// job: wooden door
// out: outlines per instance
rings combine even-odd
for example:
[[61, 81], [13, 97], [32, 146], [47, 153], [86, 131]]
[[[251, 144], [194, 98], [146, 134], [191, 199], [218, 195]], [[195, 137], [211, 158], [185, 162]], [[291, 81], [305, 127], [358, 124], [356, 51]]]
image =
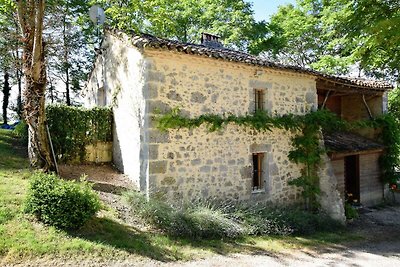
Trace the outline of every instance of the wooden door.
[[345, 194], [346, 200], [347, 202], [356, 204], [360, 203], [360, 180], [359, 159], [359, 155], [352, 155], [350, 156], [346, 156], [344, 160], [344, 167], [345, 189]]

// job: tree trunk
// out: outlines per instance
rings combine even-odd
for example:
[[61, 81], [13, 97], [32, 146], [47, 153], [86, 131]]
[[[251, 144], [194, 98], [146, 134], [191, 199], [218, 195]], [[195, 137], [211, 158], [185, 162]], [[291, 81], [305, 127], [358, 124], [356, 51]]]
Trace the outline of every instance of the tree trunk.
[[65, 74], [66, 98], [66, 104], [69, 106], [71, 106], [70, 94], [70, 84], [69, 65], [69, 61], [68, 63], [69, 55], [67, 39], [67, 24], [66, 17], [68, 13], [68, 8], [66, 8], [65, 13], [63, 19], [63, 39], [64, 59]]
[[44, 0], [27, 1], [19, 0], [17, 4], [18, 19], [23, 37], [23, 62], [25, 79], [24, 102], [24, 110], [23, 114], [28, 125], [29, 140], [28, 145], [28, 153], [31, 165], [35, 168], [40, 168], [46, 171], [50, 171], [55, 170], [55, 165], [50, 150], [50, 146], [46, 126], [45, 101], [46, 75], [46, 70], [44, 54], [43, 29], [44, 10], [45, 2]]
[[45, 121], [46, 121], [45, 108], [45, 98], [44, 96], [45, 82], [38, 83], [36, 82], [27, 83], [24, 93], [25, 104], [24, 109], [24, 115], [26, 122], [28, 125], [29, 140], [28, 145], [28, 154], [30, 159], [31, 167], [40, 168], [46, 171], [54, 170], [54, 164], [51, 156], [49, 143]]
[[66, 89], [66, 104], [69, 106], [71, 106], [70, 93], [70, 82], [69, 73], [69, 69], [67, 66], [65, 71], [66, 79], [66, 83], [65, 81]]
[[23, 110], [22, 105], [22, 74], [21, 70], [17, 70], [17, 80], [18, 88], [17, 105], [17, 113], [19, 117], [19, 119], [22, 119], [23, 115], [22, 114]]
[[8, 123], [7, 115], [7, 111], [9, 100], [10, 92], [9, 75], [7, 71], [4, 73], [4, 77], [3, 92], [3, 104], [2, 108], [3, 114], [3, 123], [6, 124]]
[[[18, 89], [17, 104], [17, 113], [19, 117], [19, 119], [22, 119], [23, 115], [22, 114], [23, 109], [22, 106], [22, 80], [23, 74], [22, 72], [20, 63], [19, 63], [18, 63], [16, 67], [16, 76]], [[16, 60], [19, 62], [21, 60], [19, 50], [18, 52], [19, 47], [17, 45], [16, 50]]]

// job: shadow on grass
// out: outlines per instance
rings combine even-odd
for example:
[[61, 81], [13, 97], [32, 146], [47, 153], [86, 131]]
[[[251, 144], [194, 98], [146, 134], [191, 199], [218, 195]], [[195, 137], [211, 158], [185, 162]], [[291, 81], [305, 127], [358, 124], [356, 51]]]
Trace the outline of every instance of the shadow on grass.
[[164, 262], [168, 262], [180, 260], [189, 260], [196, 254], [203, 253], [206, 251], [217, 254], [226, 255], [233, 253], [241, 253], [263, 255], [267, 255], [273, 257], [278, 257], [277, 254], [253, 245], [244, 239], [230, 240], [232, 239], [194, 239], [174, 237], [159, 233], [147, 232], [141, 231], [133, 227], [119, 223], [113, 220], [106, 218], [94, 218], [80, 229], [69, 234], [76, 237], [100, 244], [108, 245], [120, 250], [145, 257]]
[[131, 254], [135, 254], [165, 262], [177, 260], [181, 259], [182, 257], [181, 253], [170, 249], [166, 246], [162, 246], [157, 239], [158, 235], [141, 231], [133, 227], [119, 223], [113, 220], [106, 218], [94, 218], [83, 226], [82, 228], [76, 231], [70, 232], [70, 235], [93, 242], [105, 245], [108, 245], [114, 248], [125, 251]]
[[0, 170], [15, 170], [23, 168], [27, 168], [29, 165], [27, 159], [27, 148], [25, 144], [20, 140], [12, 135], [12, 131], [8, 130], [0, 129]]
[[178, 238], [174, 238], [175, 242], [181, 246], [188, 246], [202, 250], [206, 250], [216, 254], [223, 255], [228, 255], [233, 253], [237, 253], [253, 255], [266, 255], [272, 257], [278, 258], [280, 256], [276, 252], [256, 246], [254, 242], [250, 241], [248, 238], [228, 239], [196, 239]]

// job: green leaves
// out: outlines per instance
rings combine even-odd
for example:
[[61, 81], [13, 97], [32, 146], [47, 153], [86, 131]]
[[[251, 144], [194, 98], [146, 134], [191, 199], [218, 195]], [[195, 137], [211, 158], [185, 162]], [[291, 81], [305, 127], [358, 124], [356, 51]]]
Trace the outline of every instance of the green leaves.
[[85, 156], [85, 146], [89, 144], [94, 144], [98, 141], [112, 141], [112, 111], [108, 108], [100, 108], [86, 109], [77, 107], [73, 107], [61, 105], [51, 105], [46, 107], [46, 113], [56, 155], [63, 161], [83, 160]]
[[92, 217], [99, 211], [101, 206], [99, 198], [87, 182], [78, 183], [73, 181], [65, 181], [53, 174], [46, 174], [37, 172], [32, 175], [25, 206], [25, 211], [34, 215], [42, 222], [56, 227], [60, 229], [76, 229], [83, 225], [88, 220]]
[[165, 114], [157, 114], [155, 118], [158, 129], [165, 131], [171, 128], [175, 129], [184, 128], [192, 129], [200, 126], [205, 123], [209, 131], [213, 132], [221, 129], [226, 125], [230, 123], [249, 128], [259, 132], [266, 131], [271, 131], [275, 128], [296, 132], [292, 140], [293, 149], [289, 152], [288, 157], [291, 161], [304, 166], [302, 170], [302, 176], [292, 180], [289, 184], [301, 187], [307, 209], [316, 210], [319, 206], [317, 202], [317, 196], [319, 193], [319, 179], [317, 171], [318, 166], [321, 160], [321, 157], [326, 151], [320, 147], [321, 134], [321, 130], [326, 132], [352, 130], [363, 128], [382, 128], [381, 140], [387, 148], [380, 160], [382, 168], [384, 172], [384, 181], [393, 183], [400, 178], [396, 171], [400, 166], [400, 126], [398, 121], [392, 115], [384, 115], [373, 120], [369, 120], [352, 122], [346, 122], [333, 113], [325, 109], [316, 111], [303, 115], [298, 115], [288, 114], [280, 116], [271, 116], [265, 111], [258, 111], [252, 114], [247, 114], [243, 116], [236, 116], [232, 114], [227, 115], [205, 114], [195, 118], [190, 118], [182, 116], [177, 108]]
[[253, 53], [263, 53], [281, 62], [306, 67], [310, 67], [323, 72], [333, 74], [348, 74], [353, 70], [349, 67], [356, 66], [368, 76], [393, 80], [398, 80], [400, 53], [398, 46], [400, 42], [400, 1], [376, 0], [298, 0], [295, 5], [285, 5], [280, 7], [277, 13], [272, 16], [271, 20], [265, 27], [267, 31], [263, 38], [259, 38], [249, 46]]
[[251, 5], [247, 1], [241, 0], [234, 1], [228, 0], [184, 0], [180, 1], [170, 0], [131, 0], [123, 2], [116, 0], [104, 0], [96, 2], [100, 2], [104, 8], [110, 25], [124, 30], [149, 33], [158, 36], [178, 40], [184, 42], [199, 42], [201, 32], [208, 32], [219, 35], [226, 45], [244, 48], [247, 43], [247, 37], [250, 30], [255, 22]]

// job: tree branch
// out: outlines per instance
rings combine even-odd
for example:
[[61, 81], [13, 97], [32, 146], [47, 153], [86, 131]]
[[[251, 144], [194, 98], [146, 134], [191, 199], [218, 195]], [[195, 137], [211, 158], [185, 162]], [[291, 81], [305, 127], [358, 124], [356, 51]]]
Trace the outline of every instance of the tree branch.
[[33, 48], [32, 59], [32, 77], [36, 82], [40, 81], [43, 64], [43, 52], [44, 54], [43, 47], [43, 24], [44, 14], [45, 0], [38, 0], [36, 3], [37, 6], [35, 16], [35, 28]]

